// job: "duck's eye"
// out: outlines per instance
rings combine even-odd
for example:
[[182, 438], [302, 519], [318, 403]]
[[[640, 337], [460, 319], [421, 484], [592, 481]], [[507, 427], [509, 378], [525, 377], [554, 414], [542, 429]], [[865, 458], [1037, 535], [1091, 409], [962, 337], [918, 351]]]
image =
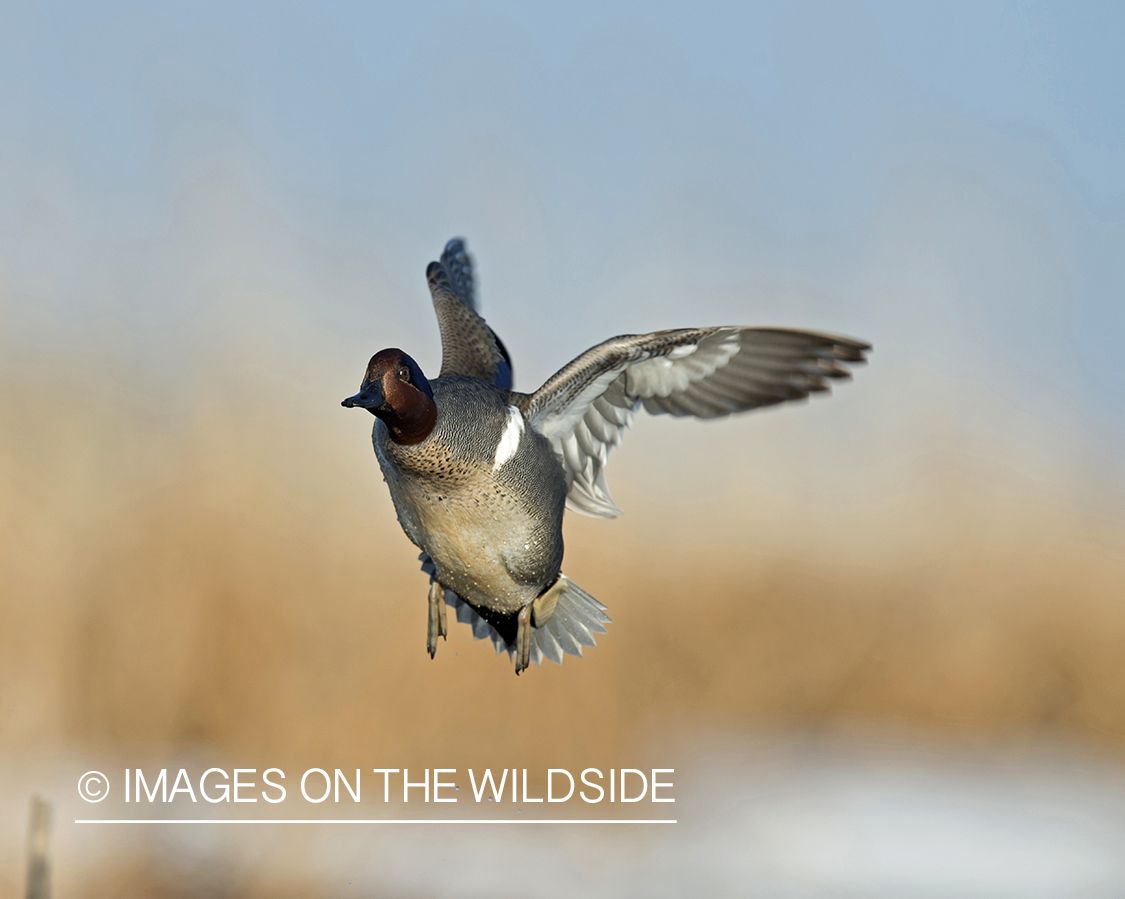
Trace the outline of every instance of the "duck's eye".
[[410, 380], [410, 373], [409, 369], [404, 367], [399, 370], [397, 374], [401, 380], [409, 382]]

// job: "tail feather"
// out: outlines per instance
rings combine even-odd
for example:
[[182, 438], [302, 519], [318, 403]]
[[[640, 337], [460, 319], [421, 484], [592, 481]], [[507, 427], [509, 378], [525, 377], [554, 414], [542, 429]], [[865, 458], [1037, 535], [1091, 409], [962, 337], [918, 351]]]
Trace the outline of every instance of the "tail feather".
[[[596, 645], [594, 634], [608, 634], [606, 627], [611, 621], [606, 612], [607, 607], [570, 580], [565, 578], [554, 612], [545, 624], [532, 630], [530, 653], [530, 661], [540, 666], [544, 658], [561, 665], [564, 653], [582, 657], [582, 646], [591, 647]], [[510, 658], [514, 656], [514, 647], [509, 646], [499, 632], [472, 607], [453, 591], [445, 589], [445, 603], [454, 609], [458, 621], [470, 625], [475, 640], [491, 640], [497, 654], [507, 652]], [[423, 572], [432, 577], [436, 574], [435, 566], [426, 553], [420, 555]]]
[[534, 648], [539, 650], [542, 656], [557, 664], [561, 665], [563, 658], [563, 649], [549, 628], [545, 626], [533, 629], [532, 642]]

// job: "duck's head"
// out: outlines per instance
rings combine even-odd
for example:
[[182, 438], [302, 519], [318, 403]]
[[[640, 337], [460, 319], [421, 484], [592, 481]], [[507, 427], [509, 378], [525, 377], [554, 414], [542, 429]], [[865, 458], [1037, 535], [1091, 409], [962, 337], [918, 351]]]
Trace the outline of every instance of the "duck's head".
[[363, 407], [388, 425], [393, 441], [406, 445], [418, 444], [428, 437], [436, 424], [437, 412], [430, 384], [415, 361], [400, 349], [390, 348], [381, 351], [371, 358], [359, 392], [341, 402], [344, 407]]

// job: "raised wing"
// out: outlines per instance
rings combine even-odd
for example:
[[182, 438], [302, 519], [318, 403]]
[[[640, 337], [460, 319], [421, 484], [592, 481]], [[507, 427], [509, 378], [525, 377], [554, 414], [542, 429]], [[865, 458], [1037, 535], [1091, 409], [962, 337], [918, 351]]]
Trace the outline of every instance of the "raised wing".
[[596, 517], [612, 518], [621, 513], [609, 494], [603, 470], [610, 450], [618, 444], [641, 404], [651, 413], [715, 418], [741, 411], [807, 397], [813, 392], [828, 390], [828, 379], [851, 377], [842, 363], [864, 363], [869, 344], [847, 338], [807, 331], [764, 328], [718, 327], [674, 330], [612, 338], [580, 355], [545, 382], [537, 392], [516, 399], [529, 423], [551, 441], [563, 461], [569, 481], [567, 508]]
[[439, 326], [443, 350], [442, 366], [438, 376], [459, 375], [475, 377], [492, 382], [505, 389], [512, 389], [512, 366], [506, 348], [476, 311], [472, 262], [462, 239], [454, 238], [447, 243], [440, 262], [431, 262], [427, 269], [427, 278]]
[[463, 238], [453, 238], [445, 246], [440, 261], [450, 277], [454, 291], [463, 302], [472, 309], [476, 311], [475, 283], [472, 258], [468, 253]]

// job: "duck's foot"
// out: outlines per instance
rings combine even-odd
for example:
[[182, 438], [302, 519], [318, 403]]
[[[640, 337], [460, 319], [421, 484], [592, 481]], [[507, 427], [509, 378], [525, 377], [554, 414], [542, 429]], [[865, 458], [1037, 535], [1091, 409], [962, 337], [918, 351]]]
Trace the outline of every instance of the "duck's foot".
[[553, 614], [561, 595], [567, 591], [570, 580], [560, 572], [554, 583], [532, 602], [532, 623], [537, 628], [544, 627]]
[[530, 658], [531, 632], [532, 627], [531, 620], [532, 609], [530, 603], [519, 611], [517, 618], [517, 632], [515, 646], [515, 672], [518, 676], [521, 671], [529, 667]]
[[432, 659], [436, 656], [437, 642], [437, 636], [447, 639], [447, 630], [446, 611], [444, 599], [444, 589], [438, 581], [431, 579], [428, 602], [427, 650]]

